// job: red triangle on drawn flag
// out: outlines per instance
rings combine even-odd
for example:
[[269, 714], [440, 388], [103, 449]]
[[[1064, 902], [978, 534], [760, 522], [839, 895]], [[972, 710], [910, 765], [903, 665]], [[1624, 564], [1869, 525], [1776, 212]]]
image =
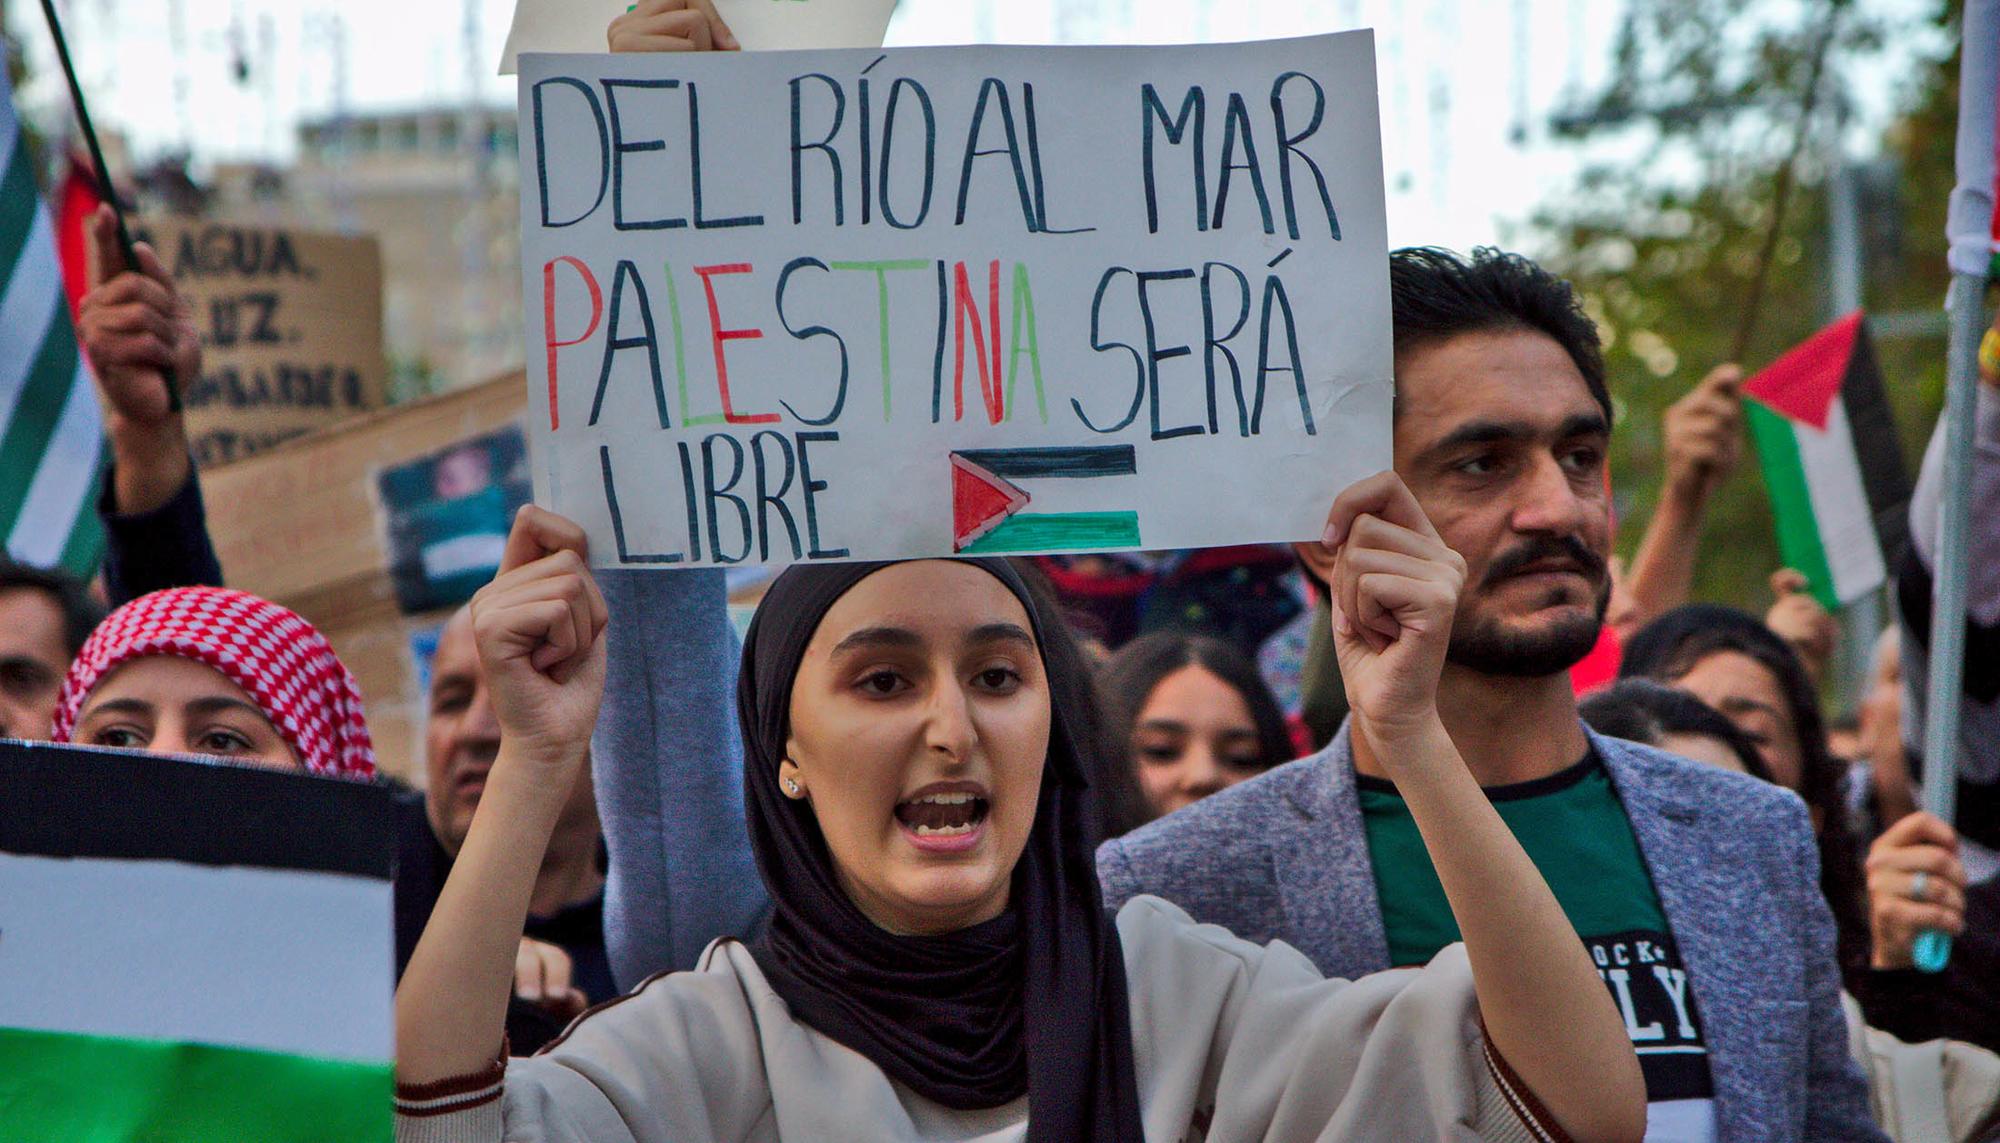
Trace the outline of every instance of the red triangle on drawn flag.
[[989, 532], [1030, 502], [1030, 494], [982, 466], [954, 453], [949, 456], [952, 466], [954, 534], [954, 550], [961, 550]]
[[1859, 309], [1829, 325], [1778, 358], [1744, 384], [1744, 392], [1789, 419], [1807, 424], [1822, 432], [1826, 430], [1832, 405], [1839, 397], [1863, 314]]

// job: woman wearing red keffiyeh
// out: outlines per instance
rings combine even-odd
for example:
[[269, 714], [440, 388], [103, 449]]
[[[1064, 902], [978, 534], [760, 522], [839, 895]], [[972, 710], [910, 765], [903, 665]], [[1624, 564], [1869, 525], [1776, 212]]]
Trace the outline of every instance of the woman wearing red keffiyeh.
[[242, 763], [361, 780], [374, 776], [374, 756], [357, 683], [318, 630], [292, 611], [242, 591], [213, 587], [190, 587], [154, 592], [115, 610], [92, 634], [67, 673], [53, 725], [52, 740], [180, 754], [211, 754]]

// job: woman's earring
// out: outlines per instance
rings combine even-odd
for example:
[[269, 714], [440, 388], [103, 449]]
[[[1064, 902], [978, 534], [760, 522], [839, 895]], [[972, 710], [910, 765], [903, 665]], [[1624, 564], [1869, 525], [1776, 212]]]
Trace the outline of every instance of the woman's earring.
[[785, 787], [791, 797], [796, 798], [800, 796], [801, 790], [799, 785], [795, 778], [786, 777], [783, 781]]

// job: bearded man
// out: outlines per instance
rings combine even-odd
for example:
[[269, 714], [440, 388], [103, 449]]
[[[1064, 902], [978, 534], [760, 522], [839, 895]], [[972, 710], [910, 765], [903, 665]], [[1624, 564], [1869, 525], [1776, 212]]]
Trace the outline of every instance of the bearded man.
[[[1863, 1077], [1849, 1058], [1831, 913], [1821, 894], [1811, 822], [1799, 798], [1775, 786], [1589, 732], [1579, 718], [1567, 671], [1595, 645], [1609, 597], [1610, 505], [1605, 461], [1612, 413], [1598, 335], [1565, 282], [1521, 257], [1478, 249], [1469, 260], [1438, 249], [1404, 249], [1391, 256], [1395, 364], [1394, 472], [1376, 479], [1405, 484], [1467, 572], [1437, 702], [1455, 744], [1562, 903], [1624, 1014], [1648, 1081], [1650, 1141], [1883, 1139], [1870, 1119]], [[1250, 940], [1289, 942], [1329, 976], [1351, 977], [1426, 961], [1460, 935], [1414, 822], [1372, 743], [1345, 725], [1324, 752], [1263, 774], [1103, 846], [1097, 857], [1108, 908], [1149, 892]], [[1326, 583], [1345, 535], [1297, 548], [1307, 568]], [[1334, 621], [1365, 629], [1379, 617], [1356, 613], [1352, 578], [1332, 593]], [[1365, 516], [1350, 531], [1372, 541], [1390, 529]], [[1394, 554], [1376, 552], [1374, 571], [1397, 573]]]

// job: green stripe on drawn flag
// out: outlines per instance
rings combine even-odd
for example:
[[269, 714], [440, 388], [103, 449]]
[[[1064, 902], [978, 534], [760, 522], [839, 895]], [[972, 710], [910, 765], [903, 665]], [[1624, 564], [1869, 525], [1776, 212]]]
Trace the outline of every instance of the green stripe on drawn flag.
[[1903, 540], [1908, 489], [1895, 432], [1862, 314], [1858, 311], [1830, 325], [1779, 358], [1744, 385], [1747, 413], [1771, 500], [1783, 561], [1807, 575], [1813, 595], [1833, 610], [1885, 584], [1890, 559]]
[[1140, 545], [1138, 516], [1133, 512], [1024, 514], [1011, 517], [980, 538], [960, 550], [969, 554], [1053, 551], [1079, 551], [1132, 548]]
[[370, 785], [227, 765], [44, 744], [0, 743], [0, 788], [8, 792], [0, 832], [0, 1143], [205, 1143], [222, 1139], [268, 1143], [387, 1143], [393, 1136], [391, 815], [385, 792]]
[[962, 450], [951, 454], [955, 551], [980, 554], [1127, 549], [1141, 546], [1138, 513], [1129, 510], [1026, 511], [1039, 490], [1052, 491], [1043, 481], [1067, 482], [1136, 475], [1136, 454], [1132, 445]]
[[237, 1048], [0, 1028], [0, 1058], [8, 1072], [0, 1093], [0, 1143], [138, 1143], [213, 1143], [218, 1140], [252, 1140], [269, 1143], [381, 1139], [394, 1092], [391, 1064], [327, 1060]]
[[81, 576], [93, 574], [104, 544], [94, 505], [103, 457], [101, 421], [92, 382], [78, 349], [64, 296], [51, 225], [36, 190], [29, 150], [25, 145], [4, 74], [0, 76], [0, 538], [11, 558], [39, 566], [60, 565]]

